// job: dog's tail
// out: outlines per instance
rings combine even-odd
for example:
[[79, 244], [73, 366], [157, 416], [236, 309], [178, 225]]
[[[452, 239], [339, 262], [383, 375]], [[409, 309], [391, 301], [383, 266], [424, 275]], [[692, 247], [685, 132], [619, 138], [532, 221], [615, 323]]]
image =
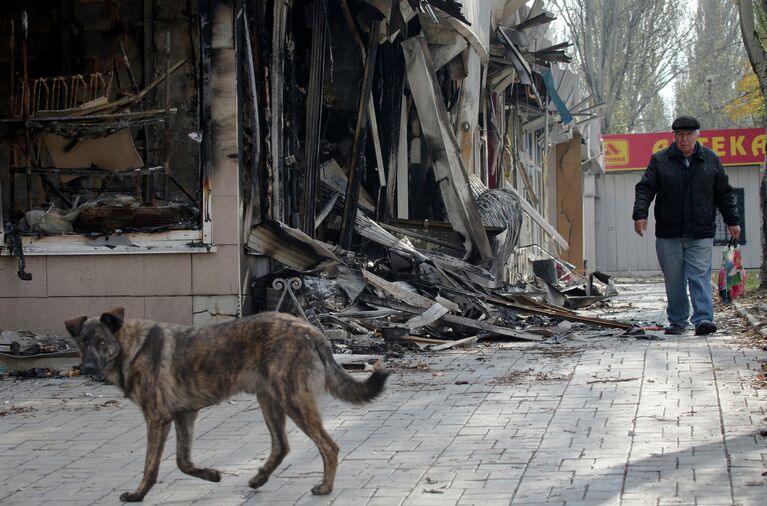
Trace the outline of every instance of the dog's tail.
[[348, 374], [333, 358], [331, 350], [328, 347], [320, 353], [326, 365], [326, 388], [334, 397], [347, 402], [355, 404], [360, 404], [368, 402], [374, 399], [383, 391], [386, 380], [390, 373], [389, 371], [380, 369], [376, 370], [365, 381], [357, 381]]

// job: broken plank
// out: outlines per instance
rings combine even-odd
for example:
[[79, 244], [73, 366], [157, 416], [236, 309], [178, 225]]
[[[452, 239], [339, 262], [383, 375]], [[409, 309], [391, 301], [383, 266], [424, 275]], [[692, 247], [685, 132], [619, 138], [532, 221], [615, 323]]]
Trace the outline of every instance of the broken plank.
[[441, 345], [446, 343], [446, 340], [429, 338], [426, 338], [418, 336], [405, 336], [398, 339], [418, 344], [437, 345]]
[[[472, 293], [452, 288], [444, 287], [442, 289], [462, 295], [530, 314], [538, 314], [573, 321], [626, 330], [633, 328], [632, 324], [616, 321], [583, 316], [570, 310], [536, 301], [523, 294], [515, 294], [507, 296], [513, 300], [498, 296], [494, 296]], [[516, 299], [526, 301], [520, 304]]]
[[440, 351], [451, 348], [456, 347], [462, 346], [466, 344], [472, 344], [477, 342], [479, 338], [478, 336], [472, 336], [465, 338], [461, 339], [447, 343], [433, 346], [429, 348], [432, 351]]
[[[368, 111], [368, 120], [370, 124], [371, 136], [373, 141], [375, 158], [376, 160], [380, 186], [385, 187], [387, 183], [385, 175], [380, 138], [374, 102], [373, 98], [372, 91], [367, 105]], [[347, 27], [353, 38], [361, 53], [362, 64], [365, 65], [367, 58], [366, 49], [358, 32], [347, 3], [345, 0], [340, 0], [339, 4], [341, 8]], [[371, 32], [371, 41], [374, 39]]]
[[532, 202], [532, 206], [537, 206], [539, 201], [539, 200], [534, 190], [533, 185], [527, 172], [527, 167], [525, 163], [520, 163], [520, 170], [519, 172], [522, 177], [523, 182]]
[[544, 340], [542, 336], [537, 335], [526, 332], [484, 322], [460, 316], [447, 314], [441, 318], [447, 322], [456, 324], [471, 328], [483, 330], [495, 334], [531, 341], [539, 341]]
[[368, 114], [378, 47], [377, 37], [380, 25], [380, 20], [374, 20], [371, 25], [366, 58], [357, 114], [357, 119], [351, 156], [347, 165], [349, 169], [349, 175], [345, 198], [339, 242], [342, 248], [350, 250], [362, 178], [363, 177], [360, 160], [364, 155], [367, 130]]
[[[540, 336], [477, 320], [460, 316], [449, 314], [445, 314], [439, 319], [446, 322], [453, 323], [462, 326], [475, 329], [483, 330], [493, 334], [519, 339], [534, 341], [540, 341], [544, 339]], [[379, 307], [388, 307], [413, 314], [419, 314], [423, 311], [419, 308], [396, 300], [361, 295], [360, 300], [366, 303]]]
[[370, 124], [370, 131], [374, 149], [374, 153], [377, 167], [376, 168], [379, 179], [379, 186], [384, 187], [388, 184], [387, 183], [383, 160], [381, 144], [375, 108], [372, 95], [368, 103], [368, 120]]
[[616, 328], [627, 330], [633, 327], [634, 325], [618, 321], [595, 318], [583, 316], [571, 312], [554, 310], [546, 308], [529, 306], [511, 302], [493, 297], [480, 296], [480, 298], [490, 303], [533, 314], [539, 314], [553, 317], [557, 317], [572, 321], [584, 323], [589, 323], [605, 327]]
[[292, 3], [279, 1], [275, 3], [273, 8], [272, 49], [272, 56], [269, 68], [271, 110], [270, 135], [271, 166], [269, 171], [267, 192], [269, 196], [272, 220], [285, 221], [287, 215], [285, 198], [286, 174], [284, 157], [285, 153], [284, 131], [285, 119], [284, 109], [285, 63], [288, 21], [292, 12]]
[[483, 82], [482, 77], [483, 71], [479, 56], [473, 48], [468, 48], [465, 60], [467, 75], [462, 81], [457, 104], [456, 130], [455, 134], [463, 163], [468, 173], [472, 173], [484, 181], [488, 181], [482, 171], [482, 163], [475, 163], [481, 151], [480, 142], [479, 118], [483, 92]]
[[456, 303], [439, 295], [435, 299], [437, 302], [446, 307], [451, 311], [457, 313], [461, 312], [460, 306]]
[[[437, 302], [419, 294], [411, 292], [374, 274], [371, 272], [364, 270], [362, 272], [363, 277], [374, 286], [394, 297], [398, 300], [416, 308], [427, 309], [433, 306]], [[399, 309], [399, 308], [386, 305], [383, 307], [390, 307], [393, 309]], [[422, 311], [415, 310], [416, 313], [421, 313]]]
[[568, 249], [569, 245], [566, 239], [559, 234], [555, 228], [550, 224], [546, 220], [517, 190], [510, 186], [505, 188], [514, 193], [517, 197], [524, 211], [563, 249]]
[[399, 219], [406, 219], [409, 215], [409, 175], [408, 152], [407, 130], [408, 112], [408, 101], [403, 97], [401, 107], [401, 112], [399, 132], [399, 138], [397, 150], [396, 176], [396, 198], [397, 202], [396, 207], [397, 211], [395, 216]]
[[560, 314], [564, 316], [572, 315], [578, 317], [578, 313], [561, 305], [557, 305], [546, 302], [542, 302], [523, 294], [513, 294], [502, 297], [505, 300], [511, 299], [513, 301], [523, 306], [534, 307], [539, 308]]
[[430, 324], [439, 319], [450, 311], [445, 307], [438, 303], [436, 303], [421, 314], [412, 318], [405, 323], [410, 330], [422, 327]]

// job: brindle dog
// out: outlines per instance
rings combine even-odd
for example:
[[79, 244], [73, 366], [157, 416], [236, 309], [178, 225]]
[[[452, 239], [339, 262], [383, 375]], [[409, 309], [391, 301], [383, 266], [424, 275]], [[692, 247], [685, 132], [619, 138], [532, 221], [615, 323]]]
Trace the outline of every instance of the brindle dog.
[[81, 373], [86, 374], [102, 374], [142, 409], [148, 428], [148, 443], [143, 478], [136, 491], [123, 493], [119, 499], [126, 502], [141, 501], [156, 481], [163, 449], [172, 421], [177, 433], [177, 465], [182, 472], [209, 481], [220, 482], [219, 470], [196, 467], [190, 458], [194, 421], [200, 409], [220, 402], [239, 392], [255, 393], [271, 436], [272, 445], [270, 456], [248, 484], [256, 489], [264, 484], [289, 451], [285, 428], [286, 414], [317, 445], [324, 464], [323, 480], [311, 489], [313, 494], [322, 495], [331, 493], [338, 460], [338, 447], [323, 427], [318, 407], [318, 396], [325, 390], [341, 400], [357, 404], [369, 402], [382, 392], [389, 372], [377, 369], [365, 382], [357, 382], [336, 363], [327, 339], [314, 327], [291, 315], [269, 312], [224, 323], [197, 328], [134, 319], [124, 320], [124, 308], [116, 308], [96, 318], [78, 317], [66, 321], [66, 327], [77, 340], [81, 355]]

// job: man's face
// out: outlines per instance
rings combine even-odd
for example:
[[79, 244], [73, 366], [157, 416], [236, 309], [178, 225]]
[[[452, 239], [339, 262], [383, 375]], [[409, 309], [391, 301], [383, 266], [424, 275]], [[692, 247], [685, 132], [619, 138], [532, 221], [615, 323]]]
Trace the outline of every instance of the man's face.
[[674, 131], [674, 137], [676, 146], [681, 151], [684, 156], [689, 156], [693, 153], [699, 134], [699, 130], [683, 130], [679, 131]]

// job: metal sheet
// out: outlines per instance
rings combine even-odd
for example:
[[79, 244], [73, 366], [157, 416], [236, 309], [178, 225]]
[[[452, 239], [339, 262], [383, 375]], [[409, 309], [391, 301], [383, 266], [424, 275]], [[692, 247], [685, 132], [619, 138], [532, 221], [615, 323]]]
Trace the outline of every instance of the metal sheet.
[[408, 242], [399, 239], [384, 229], [382, 227], [358, 210], [355, 219], [355, 231], [362, 236], [368, 239], [398, 252], [403, 253], [409, 257], [422, 260], [427, 259]]
[[313, 239], [299, 230], [290, 227], [277, 221], [268, 221], [253, 227], [247, 239], [247, 247], [254, 252], [268, 256], [292, 268], [304, 271], [311, 269], [326, 261], [338, 263], [339, 259], [322, 243]]
[[447, 308], [438, 303], [436, 303], [421, 314], [412, 318], [405, 322], [406, 326], [411, 330], [428, 325], [436, 321], [449, 312]]

